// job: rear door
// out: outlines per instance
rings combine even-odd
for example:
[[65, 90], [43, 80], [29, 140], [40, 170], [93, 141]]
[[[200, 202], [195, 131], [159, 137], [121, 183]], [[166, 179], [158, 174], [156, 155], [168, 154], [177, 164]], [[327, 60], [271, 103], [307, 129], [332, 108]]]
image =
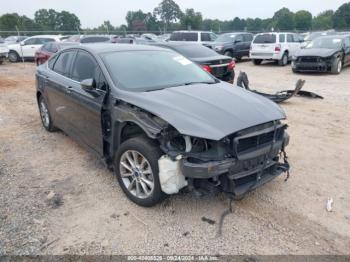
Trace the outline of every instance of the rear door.
[[30, 38], [30, 39], [23, 41], [24, 45], [21, 45], [21, 51], [23, 55], [23, 57], [34, 57], [35, 53], [42, 45], [42, 44], [39, 38]]
[[252, 45], [252, 55], [261, 56], [271, 57], [273, 54], [276, 46], [276, 42], [277, 38], [276, 34], [271, 33], [267, 33], [265, 34], [258, 34], [255, 38]]
[[350, 65], [350, 37], [346, 37], [344, 40], [344, 65]]
[[57, 126], [69, 134], [72, 132], [71, 123], [67, 122], [70, 114], [70, 107], [68, 103], [68, 97], [72, 83], [72, 79], [69, 79], [70, 70], [74, 57], [76, 54], [76, 50], [69, 50], [71, 51], [66, 51], [59, 54], [58, 56], [48, 61], [49, 73], [45, 78], [45, 95], [52, 115], [53, 121]]
[[[100, 155], [103, 155], [103, 142], [102, 133], [101, 114], [103, 102], [107, 91], [107, 82], [95, 58], [89, 53], [80, 49], [75, 58], [71, 71], [72, 84], [69, 96], [70, 100], [69, 105], [71, 109], [68, 118], [69, 122], [73, 125], [78, 132], [80, 140]], [[87, 79], [93, 79], [96, 83], [96, 89], [92, 91], [86, 91], [81, 87], [80, 82]]]
[[296, 51], [299, 49], [300, 45], [300, 44], [297, 37], [293, 34], [287, 34], [287, 44], [289, 52], [289, 57], [293, 57], [291, 56], [295, 55]]

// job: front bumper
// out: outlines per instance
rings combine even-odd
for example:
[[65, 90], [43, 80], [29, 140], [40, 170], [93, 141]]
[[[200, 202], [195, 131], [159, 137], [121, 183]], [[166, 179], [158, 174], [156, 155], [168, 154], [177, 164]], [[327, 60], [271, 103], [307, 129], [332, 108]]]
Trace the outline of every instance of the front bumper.
[[289, 137], [286, 132], [283, 140], [275, 142], [271, 147], [271, 143], [252, 152], [241, 155], [237, 158], [230, 158], [225, 160], [200, 163], [191, 162], [186, 159], [183, 159], [180, 166], [182, 173], [186, 178], [205, 180], [212, 179], [226, 181], [221, 184], [226, 184], [223, 189], [223, 191], [232, 193], [236, 196], [240, 196], [270, 181], [285, 172], [289, 172], [289, 164], [280, 161], [280, 153], [289, 144]]
[[292, 61], [292, 67], [295, 71], [306, 72], [326, 72], [330, 70], [331, 66], [331, 64], [327, 62], [323, 61], [319, 62], [302, 62]]

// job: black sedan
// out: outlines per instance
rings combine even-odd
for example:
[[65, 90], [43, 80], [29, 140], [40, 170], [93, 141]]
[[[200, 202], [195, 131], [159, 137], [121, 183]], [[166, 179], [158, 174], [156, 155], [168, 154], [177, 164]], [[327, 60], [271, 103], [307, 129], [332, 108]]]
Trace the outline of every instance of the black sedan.
[[37, 87], [36, 96], [43, 126], [48, 131], [62, 130], [98, 156], [113, 170], [124, 193], [134, 202], [143, 206], [152, 206], [164, 199], [166, 195], [178, 193], [184, 187], [203, 192], [224, 192], [234, 197], [241, 197], [246, 193], [270, 181], [288, 170], [289, 166], [285, 156], [285, 150], [289, 140], [286, 130], [287, 126], [280, 121], [285, 118], [285, 113], [277, 104], [261, 96], [218, 80], [197, 65], [178, 53], [163, 48], [138, 45], [93, 44], [70, 47], [55, 54], [44, 64], [39, 66], [36, 73]]
[[292, 59], [292, 68], [293, 72], [330, 72], [333, 74], [338, 74], [342, 71], [343, 67], [350, 65], [350, 35], [333, 35], [331, 36], [324, 36], [314, 39], [303, 48], [298, 51]]
[[226, 82], [233, 83], [235, 75], [235, 61], [230, 57], [218, 54], [214, 51], [209, 48], [204, 46], [200, 44], [192, 43], [175, 42], [167, 43], [159, 42], [151, 44], [153, 45], [173, 50], [181, 54], [202, 67], [206, 71], [212, 74], [219, 79]]

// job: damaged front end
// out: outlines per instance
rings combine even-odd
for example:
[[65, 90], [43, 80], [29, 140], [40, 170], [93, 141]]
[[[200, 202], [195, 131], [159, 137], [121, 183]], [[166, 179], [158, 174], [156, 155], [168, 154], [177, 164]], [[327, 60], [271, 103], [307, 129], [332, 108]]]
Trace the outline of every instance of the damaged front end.
[[[256, 126], [237, 132], [217, 141], [191, 137], [179, 134], [175, 129], [171, 129], [164, 131], [160, 139], [161, 148], [171, 160], [177, 163], [178, 170], [175, 171], [177, 179], [182, 175], [186, 180], [186, 184], [180, 179], [176, 189], [172, 193], [177, 193], [178, 189], [187, 185], [192, 190], [203, 193], [224, 192], [232, 195], [235, 197], [241, 197], [246, 193], [268, 182], [285, 172], [289, 173], [289, 166], [284, 148], [289, 144], [289, 136], [285, 131], [288, 126], [278, 121], [273, 121], [268, 123]], [[160, 180], [163, 175], [160, 167]], [[162, 158], [158, 163], [162, 164]]]

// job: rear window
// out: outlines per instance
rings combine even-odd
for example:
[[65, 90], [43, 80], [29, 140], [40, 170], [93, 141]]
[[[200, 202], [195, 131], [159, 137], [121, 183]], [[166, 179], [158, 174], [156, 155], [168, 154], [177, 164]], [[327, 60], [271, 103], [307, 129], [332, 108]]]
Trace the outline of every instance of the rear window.
[[257, 35], [255, 39], [254, 38], [254, 43], [260, 44], [267, 43], [276, 43], [276, 35], [274, 34], [260, 34], [262, 35]]
[[188, 45], [178, 46], [173, 49], [186, 57], [193, 58], [199, 58], [212, 57], [217, 56], [217, 53], [211, 49], [208, 49], [210, 48], [197, 44], [190, 44]]
[[84, 38], [79, 42], [84, 43], [93, 43], [102, 42], [106, 42], [110, 40], [108, 37], [87, 37], [89, 38]]
[[172, 33], [171, 38], [170, 36], [170, 41], [198, 41], [198, 33], [194, 32], [176, 32]]

